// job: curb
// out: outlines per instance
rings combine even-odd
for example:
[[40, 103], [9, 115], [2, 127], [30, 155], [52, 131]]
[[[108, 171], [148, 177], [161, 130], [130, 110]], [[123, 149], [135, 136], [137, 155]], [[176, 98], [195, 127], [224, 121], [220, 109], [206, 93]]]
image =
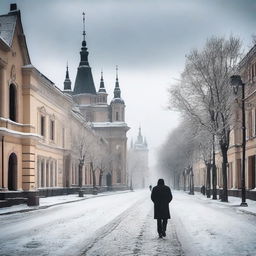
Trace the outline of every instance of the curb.
[[256, 213], [245, 210], [239, 209], [237, 210], [239, 211], [246, 214], [251, 215], [256, 217]]

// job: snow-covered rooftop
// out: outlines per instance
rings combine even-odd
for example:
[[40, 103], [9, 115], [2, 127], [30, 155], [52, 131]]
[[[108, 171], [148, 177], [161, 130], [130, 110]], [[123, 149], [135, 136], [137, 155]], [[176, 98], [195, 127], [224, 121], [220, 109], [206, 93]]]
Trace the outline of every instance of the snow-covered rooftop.
[[105, 127], [127, 127], [127, 124], [124, 122], [92, 122], [91, 125], [92, 123], [92, 127], [98, 128]]

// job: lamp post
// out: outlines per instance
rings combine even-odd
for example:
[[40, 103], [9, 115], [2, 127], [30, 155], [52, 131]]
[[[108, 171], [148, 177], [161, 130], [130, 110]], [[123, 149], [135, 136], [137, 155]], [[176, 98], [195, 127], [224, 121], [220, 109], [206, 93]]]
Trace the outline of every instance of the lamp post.
[[246, 198], [245, 179], [245, 160], [246, 140], [246, 136], [245, 117], [245, 83], [242, 82], [241, 76], [237, 75], [234, 75], [230, 77], [230, 82], [235, 94], [237, 94], [239, 86], [240, 87], [242, 88], [242, 100], [241, 98], [242, 104], [242, 177], [241, 181], [242, 189], [242, 201], [240, 205], [241, 206], [248, 206], [246, 202]]

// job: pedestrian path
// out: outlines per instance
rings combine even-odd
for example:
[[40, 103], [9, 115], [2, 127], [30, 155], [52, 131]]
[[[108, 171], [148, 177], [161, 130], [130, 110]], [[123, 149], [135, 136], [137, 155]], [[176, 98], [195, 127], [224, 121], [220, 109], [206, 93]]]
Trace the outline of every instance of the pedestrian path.
[[49, 207], [68, 203], [72, 203], [77, 201], [86, 200], [92, 198], [103, 196], [106, 196], [121, 193], [127, 193], [131, 191], [127, 190], [125, 191], [118, 191], [106, 192], [100, 193], [96, 195], [88, 194], [84, 195], [84, 197], [79, 197], [78, 194], [73, 194], [60, 196], [44, 197], [40, 198], [40, 205], [38, 206], [28, 206], [25, 204], [16, 205], [9, 207], [0, 208], [0, 215], [14, 214], [15, 213], [32, 211], [40, 209], [44, 209]]
[[177, 234], [186, 255], [193, 256], [203, 255], [212, 256], [251, 256], [255, 255], [256, 249], [255, 239], [256, 235], [254, 208], [255, 201], [248, 200], [248, 209], [240, 206], [241, 199], [237, 198], [229, 197], [229, 203], [220, 202], [219, 200], [213, 200], [197, 193], [193, 195], [179, 191], [174, 191], [174, 198], [170, 206], [170, 208], [174, 223], [177, 228]]
[[148, 196], [134, 205], [118, 218], [101, 230], [95, 240], [85, 246], [85, 250], [81, 254], [81, 256], [94, 256], [98, 255], [103, 256], [111, 256], [115, 255], [126, 256], [150, 256], [148, 255], [157, 256], [183, 256], [184, 254], [176, 232], [176, 228], [172, 219], [168, 221], [167, 229], [165, 238], [158, 238], [157, 225], [153, 215], [153, 204]]
[[196, 191], [194, 196], [198, 199], [207, 201], [212, 204], [216, 204], [217, 207], [223, 205], [232, 207], [236, 207], [237, 211], [238, 211], [256, 216], [256, 201], [248, 199], [246, 199], [246, 201], [248, 205], [248, 207], [240, 206], [241, 202], [241, 198], [237, 197], [229, 196], [228, 198], [228, 202], [222, 202], [219, 200], [212, 200], [211, 198], [207, 198], [207, 197]]

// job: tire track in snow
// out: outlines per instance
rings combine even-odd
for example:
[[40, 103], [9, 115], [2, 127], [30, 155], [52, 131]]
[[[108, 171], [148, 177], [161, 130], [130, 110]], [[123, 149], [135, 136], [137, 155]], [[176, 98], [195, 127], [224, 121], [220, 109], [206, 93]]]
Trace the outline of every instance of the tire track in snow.
[[133, 209], [138, 207], [145, 199], [144, 198], [138, 201], [127, 209], [113, 220], [109, 223], [104, 226], [98, 230], [93, 238], [86, 241], [84, 242], [88, 245], [84, 246], [87, 248], [83, 250], [82, 251], [80, 255], [81, 256], [86, 256], [88, 251], [92, 249], [97, 243], [115, 230], [126, 217], [130, 214]]
[[156, 230], [156, 222], [153, 218], [153, 205], [149, 198], [141, 200], [132, 206], [124, 213], [120, 215], [118, 221], [113, 221], [110, 225], [106, 225], [107, 232], [100, 234], [100, 236], [92, 241], [92, 242], [81, 255], [85, 256], [111, 256], [116, 255], [121, 256], [147, 256], [151, 255], [158, 256], [183, 256], [184, 254], [177, 236], [175, 227], [173, 221], [168, 224], [167, 237], [164, 239], [159, 239]]
[[146, 227], [150, 214], [151, 213], [148, 213], [145, 220], [144, 221], [139, 234], [137, 237], [134, 250], [133, 251], [133, 255], [138, 256], [141, 251], [143, 243], [143, 237]]

